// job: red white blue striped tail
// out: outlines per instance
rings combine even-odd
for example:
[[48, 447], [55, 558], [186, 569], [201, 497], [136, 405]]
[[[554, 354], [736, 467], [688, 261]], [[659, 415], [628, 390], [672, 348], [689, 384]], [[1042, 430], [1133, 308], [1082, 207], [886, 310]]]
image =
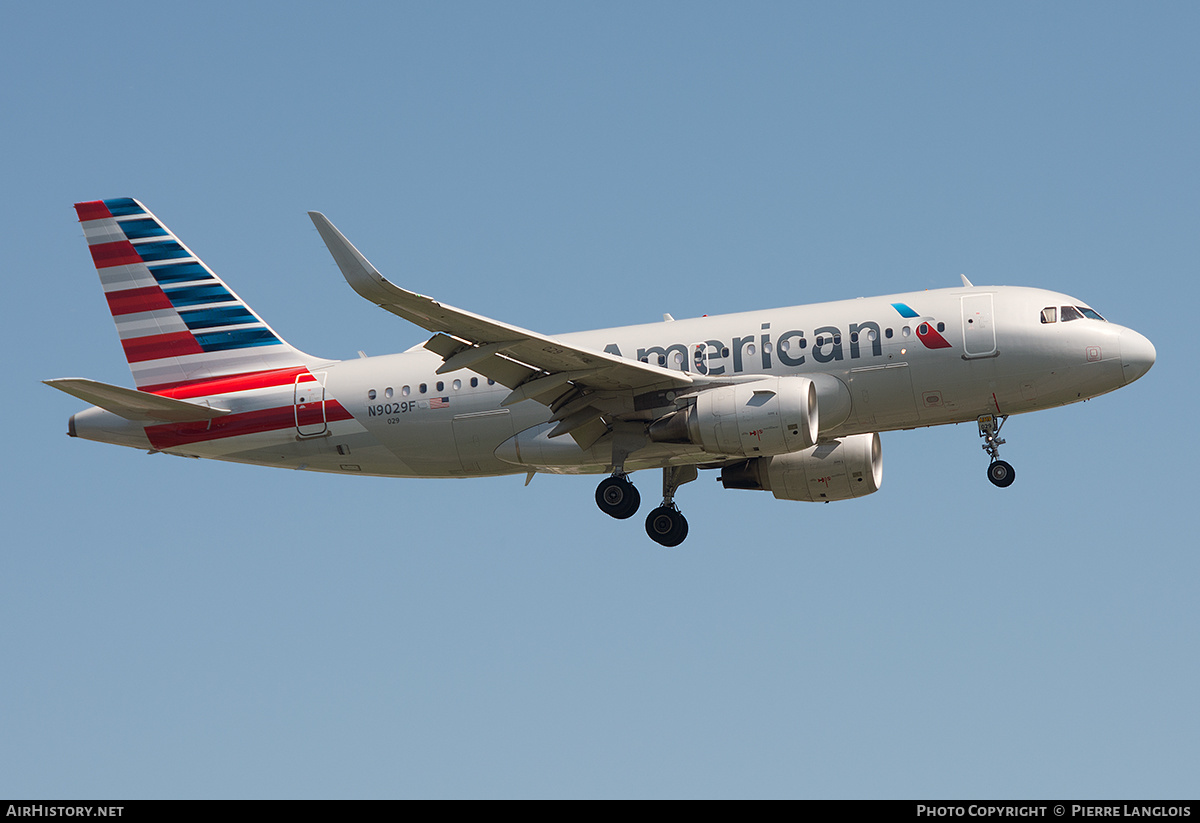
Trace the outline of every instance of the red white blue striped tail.
[[158, 219], [134, 198], [119, 198], [74, 204], [137, 387], [152, 392], [219, 376], [301, 366], [314, 360], [286, 343]]

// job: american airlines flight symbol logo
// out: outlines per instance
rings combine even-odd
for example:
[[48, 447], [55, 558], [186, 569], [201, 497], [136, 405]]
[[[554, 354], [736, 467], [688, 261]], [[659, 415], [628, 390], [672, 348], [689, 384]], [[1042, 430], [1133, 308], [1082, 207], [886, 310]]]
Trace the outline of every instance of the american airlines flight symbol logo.
[[[934, 326], [931, 321], [922, 320], [916, 329], [916, 335], [925, 347], [931, 349], [950, 348], [951, 345]], [[892, 305], [902, 317], [909, 319], [922, 317], [905, 303], [892, 303]]]

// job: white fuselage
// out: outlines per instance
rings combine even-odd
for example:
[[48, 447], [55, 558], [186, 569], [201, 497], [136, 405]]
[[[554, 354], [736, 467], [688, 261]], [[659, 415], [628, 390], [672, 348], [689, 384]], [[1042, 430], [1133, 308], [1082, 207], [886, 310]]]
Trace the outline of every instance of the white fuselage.
[[[1067, 404], [1112, 391], [1141, 376], [1153, 361], [1153, 347], [1137, 332], [1095, 318], [1043, 323], [1043, 308], [1086, 305], [1071, 297], [1038, 289], [1014, 287], [962, 287], [565, 334], [556, 340], [705, 377], [805, 376], [817, 380], [821, 440], [856, 434], [971, 421], [985, 414], [1010, 415]], [[319, 385], [284, 382], [274, 386], [206, 395], [203, 402], [231, 411], [238, 424], [137, 425], [95, 407], [73, 417], [72, 432], [81, 437], [185, 455], [329, 472], [408, 477], [486, 476], [523, 472], [594, 473], [612, 471], [612, 450], [603, 440], [585, 451], [568, 435], [548, 439], [550, 408], [530, 400], [501, 406], [510, 390], [466, 369], [438, 375], [443, 358], [420, 347], [400, 354], [308, 365]], [[648, 443], [629, 456], [626, 469], [711, 463], [722, 458], [689, 444]], [[631, 414], [648, 423], [676, 408], [670, 393]]]

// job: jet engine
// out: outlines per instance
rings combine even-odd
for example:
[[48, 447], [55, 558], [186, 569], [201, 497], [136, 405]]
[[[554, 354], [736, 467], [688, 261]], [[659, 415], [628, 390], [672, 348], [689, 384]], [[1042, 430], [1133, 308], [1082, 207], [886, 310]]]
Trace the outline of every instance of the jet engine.
[[804, 377], [790, 376], [771, 378], [708, 389], [697, 394], [694, 404], [655, 421], [649, 428], [650, 439], [655, 442], [688, 443], [699, 446], [709, 453], [741, 456], [776, 455], [807, 449], [816, 442], [818, 435], [817, 389], [813, 381]]
[[755, 458], [729, 465], [721, 469], [720, 480], [725, 488], [771, 491], [777, 499], [815, 502], [850, 499], [867, 495], [879, 490], [882, 478], [881, 443], [877, 433], [850, 436], [822, 443], [800, 452]]

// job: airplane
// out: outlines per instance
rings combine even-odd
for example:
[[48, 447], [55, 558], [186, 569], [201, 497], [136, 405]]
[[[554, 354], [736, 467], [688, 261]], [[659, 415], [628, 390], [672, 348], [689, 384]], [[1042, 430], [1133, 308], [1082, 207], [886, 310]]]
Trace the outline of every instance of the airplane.
[[601, 511], [619, 520], [635, 515], [641, 496], [628, 476], [637, 470], [662, 469], [662, 501], [644, 521], [651, 540], [672, 547], [686, 539], [689, 525], [674, 500], [679, 487], [711, 469], [726, 489], [769, 491], [780, 500], [828, 502], [872, 495], [882, 483], [880, 432], [974, 421], [989, 459], [987, 477], [997, 488], [1011, 485], [1015, 469], [999, 457], [1001, 428], [1009, 416], [1079, 402], [1120, 388], [1143, 376], [1155, 362], [1156, 350], [1147, 337], [1107, 320], [1079, 299], [1034, 287], [974, 286], [964, 274], [960, 287], [678, 320], [549, 336], [444, 304], [391, 283], [319, 211], [308, 214], [348, 284], [365, 299], [433, 334], [403, 353], [338, 361], [311, 356], [289, 345], [156, 217], [134, 198], [113, 198], [74, 205], [136, 385], [132, 389], [80, 378], [49, 379], [46, 383], [92, 405], [69, 419], [69, 436], [175, 455], [341, 474], [398, 477], [470, 477], [547, 474], [603, 474], [594, 496]]

